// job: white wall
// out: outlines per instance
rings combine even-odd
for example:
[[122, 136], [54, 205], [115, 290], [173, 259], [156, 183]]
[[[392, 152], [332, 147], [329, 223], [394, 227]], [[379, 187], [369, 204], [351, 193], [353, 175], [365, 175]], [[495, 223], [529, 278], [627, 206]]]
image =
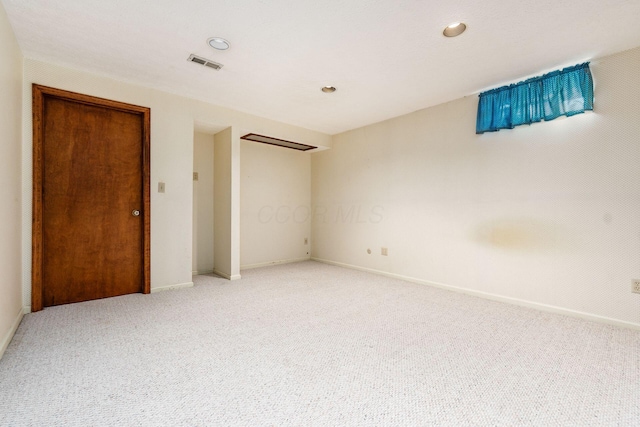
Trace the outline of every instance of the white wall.
[[20, 116], [22, 101], [22, 55], [2, 5], [0, 3], [0, 91], [2, 95], [0, 99], [0, 358], [4, 352], [20, 321], [22, 312], [21, 293], [21, 245], [20, 228], [22, 223], [21, 214], [21, 189], [20, 180], [21, 158], [21, 121]]
[[231, 161], [232, 153], [232, 129], [228, 128], [214, 135], [214, 193], [215, 197], [214, 210], [214, 251], [216, 255], [214, 259], [214, 271], [221, 276], [231, 279], [234, 274], [232, 270], [232, 255], [230, 249], [232, 245], [232, 227], [231, 208], [232, 200], [231, 195], [232, 165]]
[[[526, 304], [547, 305], [640, 326], [640, 295], [631, 293], [631, 280], [640, 276], [640, 122], [640, 48], [603, 59], [591, 65], [596, 85], [595, 112], [478, 136], [475, 132], [477, 95], [334, 136], [332, 150], [312, 154], [313, 257], [428, 282], [466, 289], [471, 292], [514, 299]], [[388, 256], [381, 256], [381, 247], [388, 247]]]
[[198, 174], [198, 180], [193, 180], [193, 233], [192, 266], [193, 274], [203, 274], [212, 272], [214, 268], [214, 174], [213, 170], [214, 162], [214, 135], [194, 131], [194, 148], [193, 171]]
[[290, 149], [241, 140], [241, 231], [240, 235], [241, 249], [241, 268], [246, 268], [277, 263], [309, 259], [310, 246], [304, 244], [304, 238], [310, 240], [311, 228], [310, 214], [311, 166], [310, 154]]
[[[192, 268], [192, 207], [193, 136], [195, 123], [221, 128], [231, 126], [235, 129], [245, 129], [279, 138], [299, 141], [321, 147], [329, 147], [332, 139], [326, 135], [163, 92], [129, 84], [77, 70], [25, 58], [24, 69], [22, 128], [22, 177], [23, 219], [22, 223], [23, 265], [23, 304], [30, 307], [31, 284], [30, 280], [31, 244], [31, 152], [32, 148], [31, 97], [31, 83], [37, 83], [62, 89], [139, 105], [151, 107], [151, 289], [156, 289], [190, 283]], [[232, 154], [229, 160], [233, 163], [231, 187], [231, 271], [239, 271], [239, 130], [232, 134]], [[166, 182], [166, 193], [157, 193], [158, 181]], [[216, 259], [221, 254], [216, 246]]]

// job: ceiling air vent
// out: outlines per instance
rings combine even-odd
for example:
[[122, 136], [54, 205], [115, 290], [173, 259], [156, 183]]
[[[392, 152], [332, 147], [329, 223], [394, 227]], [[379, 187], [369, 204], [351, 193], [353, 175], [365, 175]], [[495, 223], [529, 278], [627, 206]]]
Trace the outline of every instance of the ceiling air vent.
[[223, 66], [222, 64], [209, 60], [205, 58], [199, 57], [193, 54], [191, 54], [188, 59], [188, 61], [197, 63], [208, 67], [216, 70], [220, 70]]
[[241, 137], [241, 139], [272, 145], [289, 148], [302, 151], [306, 151], [311, 150], [317, 148], [317, 147], [294, 142], [288, 141], [266, 136], [250, 133]]

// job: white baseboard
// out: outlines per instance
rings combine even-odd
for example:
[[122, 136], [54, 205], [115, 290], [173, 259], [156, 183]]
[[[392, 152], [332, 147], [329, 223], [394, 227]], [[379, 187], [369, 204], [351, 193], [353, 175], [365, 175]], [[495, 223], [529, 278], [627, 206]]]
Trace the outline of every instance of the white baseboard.
[[25, 313], [23, 308], [21, 308], [13, 322], [10, 329], [2, 339], [0, 343], [0, 360], [4, 354], [4, 353], [11, 341], [20, 324], [23, 317]]
[[234, 275], [230, 275], [219, 271], [214, 269], [213, 272], [213, 274], [215, 274], [219, 276], [232, 281], [241, 279], [241, 275], [240, 274]]
[[625, 321], [570, 309], [546, 304], [529, 301], [516, 298], [458, 287], [436, 282], [429, 281], [373, 269], [358, 266], [344, 263], [312, 257], [311, 260], [323, 263], [362, 271], [424, 285], [431, 286], [447, 290], [487, 299], [535, 309], [542, 311], [574, 317], [605, 324], [637, 330], [640, 330], [640, 324]]
[[191, 282], [187, 282], [185, 283], [184, 283], [169, 285], [159, 287], [155, 287], [151, 288], [151, 293], [154, 293], [163, 291], [179, 289], [193, 287], [195, 283]]
[[308, 261], [312, 258], [308, 257], [301, 258], [281, 260], [266, 262], [254, 264], [245, 265], [241, 265], [240, 269], [243, 270], [258, 268], [262, 267], [278, 265], [283, 264], [293, 263], [305, 261]]
[[212, 269], [208, 270], [202, 270], [192, 271], [192, 276], [198, 275], [202, 275], [214, 273], [214, 270]]

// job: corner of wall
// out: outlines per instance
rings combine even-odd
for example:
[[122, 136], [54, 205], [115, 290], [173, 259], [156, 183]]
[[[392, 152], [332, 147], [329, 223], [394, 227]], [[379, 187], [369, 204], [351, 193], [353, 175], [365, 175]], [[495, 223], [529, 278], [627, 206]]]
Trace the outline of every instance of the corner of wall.
[[30, 218], [22, 218], [31, 212], [24, 209], [23, 184], [21, 167], [23, 144], [22, 122], [24, 118], [23, 107], [24, 58], [4, 8], [0, 2], [0, 89], [2, 93], [0, 100], [0, 170], [0, 233], [0, 305], [0, 355], [4, 352], [17, 328], [23, 315], [22, 288], [22, 240], [21, 229]]
[[10, 327], [0, 341], [0, 360], [3, 356], [10, 343], [16, 332], [20, 324], [25, 313], [25, 311], [22, 307], [13, 321]]

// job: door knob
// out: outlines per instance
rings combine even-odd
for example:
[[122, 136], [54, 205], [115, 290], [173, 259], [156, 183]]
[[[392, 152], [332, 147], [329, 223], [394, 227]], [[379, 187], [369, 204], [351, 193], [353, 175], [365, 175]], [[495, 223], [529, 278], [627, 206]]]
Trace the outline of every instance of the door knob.
[[140, 215], [140, 211], [136, 209], [135, 208], [132, 212], [132, 215], [137, 217], [138, 216]]

